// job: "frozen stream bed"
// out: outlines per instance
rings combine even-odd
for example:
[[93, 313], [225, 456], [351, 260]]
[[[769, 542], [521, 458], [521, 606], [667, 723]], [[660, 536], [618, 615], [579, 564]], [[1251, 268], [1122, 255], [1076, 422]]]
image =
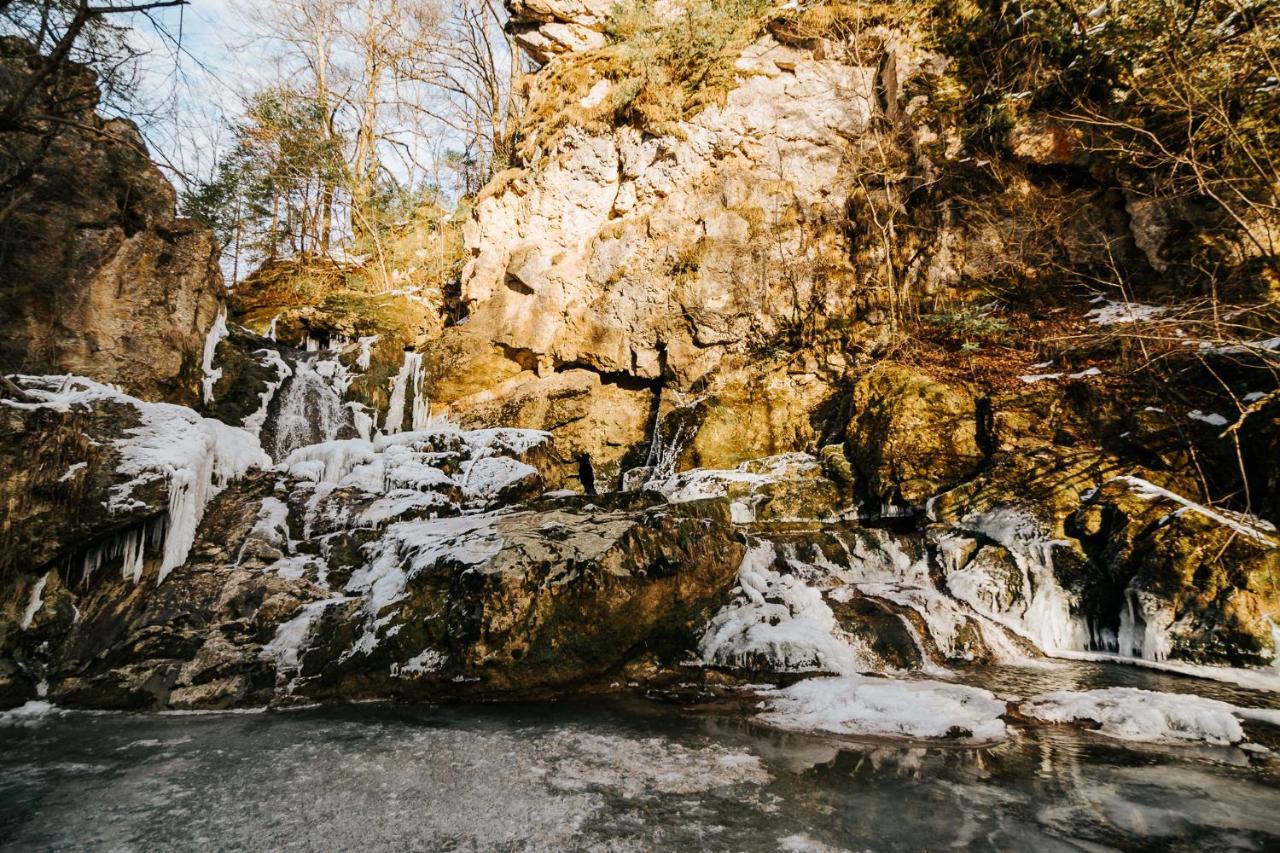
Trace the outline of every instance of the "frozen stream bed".
[[[1275, 849], [1280, 845], [1280, 760], [1265, 752], [1202, 744], [1178, 746], [1125, 742], [1077, 727], [1010, 722], [1010, 736], [995, 745], [968, 747], [904, 741], [828, 737], [766, 728], [744, 710], [708, 712], [634, 699], [452, 707], [365, 705], [273, 713], [161, 715], [74, 712], [10, 720], [0, 730], [0, 838], [5, 849], [283, 849], [914, 850], [953, 847], [1008, 850]], [[1233, 703], [1275, 708], [1279, 697], [1116, 666], [1070, 663], [1043, 669], [987, 670], [977, 682], [1000, 695], [1123, 687], [1201, 694]]]

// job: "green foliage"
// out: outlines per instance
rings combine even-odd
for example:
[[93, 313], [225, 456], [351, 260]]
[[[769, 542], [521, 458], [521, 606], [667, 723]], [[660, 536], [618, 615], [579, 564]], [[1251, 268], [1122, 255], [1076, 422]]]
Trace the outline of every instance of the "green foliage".
[[944, 339], [968, 352], [977, 351], [983, 345], [997, 344], [1006, 339], [1012, 330], [1008, 322], [995, 313], [996, 306], [992, 304], [958, 306], [952, 309], [921, 316], [922, 323], [935, 329]]
[[652, 126], [683, 119], [724, 96], [735, 82], [734, 64], [743, 49], [760, 31], [760, 16], [774, 5], [768, 0], [693, 0], [675, 17], [666, 23], [655, 18], [652, 5], [644, 0], [632, 0], [616, 5], [604, 29], [616, 49], [617, 67], [611, 70], [618, 85], [612, 107], [618, 119]]
[[182, 195], [182, 211], [210, 225], [226, 245], [235, 237], [241, 238], [247, 248], [271, 258], [286, 250], [296, 253], [315, 251], [326, 244], [332, 224], [333, 195], [344, 179], [344, 166], [339, 139], [333, 138], [313, 100], [285, 88], [270, 88], [255, 94], [249, 101], [244, 119], [233, 128], [235, 146], [219, 163], [215, 175]]

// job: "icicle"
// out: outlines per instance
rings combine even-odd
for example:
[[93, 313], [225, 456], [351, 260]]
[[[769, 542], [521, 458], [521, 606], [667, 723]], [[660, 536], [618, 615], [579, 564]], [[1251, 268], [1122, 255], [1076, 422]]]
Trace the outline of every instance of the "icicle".
[[357, 366], [363, 371], [367, 371], [371, 364], [372, 351], [374, 346], [380, 339], [380, 335], [358, 337], [358, 343], [360, 347], [360, 352], [356, 360]]
[[268, 340], [277, 341], [277, 323], [281, 315], [278, 312], [271, 320], [265, 336]]
[[202, 386], [203, 401], [207, 404], [213, 401], [214, 395], [214, 387], [223, 374], [221, 368], [214, 368], [213, 362], [218, 344], [227, 337], [228, 333], [226, 322], [226, 306], [222, 305], [219, 310], [218, 314], [205, 339], [202, 361], [202, 369], [203, 373]]
[[146, 539], [146, 527], [141, 527], [123, 534], [122, 577], [137, 583], [141, 581], [144, 568], [144, 558]]

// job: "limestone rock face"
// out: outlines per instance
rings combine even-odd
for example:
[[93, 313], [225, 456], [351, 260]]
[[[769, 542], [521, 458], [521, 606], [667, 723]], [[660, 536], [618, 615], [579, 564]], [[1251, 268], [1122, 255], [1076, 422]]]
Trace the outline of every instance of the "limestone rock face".
[[844, 139], [866, 131], [871, 110], [873, 69], [854, 67], [777, 44], [767, 37], [748, 48], [739, 62], [740, 82], [721, 106], [710, 106], [668, 133], [654, 136], [630, 127], [588, 131], [570, 126], [533, 167], [499, 177], [476, 205], [465, 236], [472, 257], [463, 274], [462, 295], [473, 331], [528, 359], [542, 373], [567, 365], [652, 379], [668, 373], [684, 388], [711, 371], [726, 353], [768, 341], [801, 314], [834, 310], [843, 294], [824, 291], [819, 267], [842, 264], [837, 228], [846, 199]]
[[670, 437], [678, 454], [677, 467], [731, 468], [750, 460], [795, 450], [815, 450], [825, 440], [838, 440], [843, 429], [839, 404], [839, 367], [815, 364], [812, 359], [782, 359], [745, 363], [729, 358], [690, 406], [696, 417], [680, 437], [678, 421], [662, 428], [663, 435]]
[[[33, 373], [76, 373], [114, 384], [142, 397], [191, 403], [199, 399], [201, 355], [205, 337], [218, 312], [223, 291], [214, 236], [194, 221], [175, 217], [175, 190], [149, 159], [139, 131], [127, 121], [101, 118], [87, 101], [74, 120], [91, 131], [67, 128], [50, 132], [52, 142], [40, 154], [41, 134], [6, 133], [6, 149], [32, 168], [27, 191], [9, 214], [0, 235], [0, 370]], [[0, 41], [0, 68], [11, 80], [20, 76], [35, 54], [20, 40]], [[92, 73], [86, 70], [69, 85], [74, 91], [92, 91]], [[50, 100], [66, 93], [60, 91], [39, 94]]]
[[847, 435], [852, 459], [871, 496], [882, 501], [921, 505], [924, 499], [956, 483], [975, 471], [985, 456], [978, 443], [978, 401], [972, 392], [961, 385], [936, 381], [924, 373], [902, 365], [882, 363], [855, 384], [851, 406], [853, 415]]
[[605, 21], [615, 4], [606, 0], [512, 0], [507, 5], [511, 18], [508, 26], [518, 44], [537, 62], [545, 63], [558, 54], [602, 46], [606, 42], [602, 32]]
[[645, 442], [652, 398], [649, 390], [605, 382], [595, 371], [571, 369], [541, 378], [530, 372], [522, 372], [497, 389], [468, 398], [453, 400], [432, 399], [439, 410], [467, 428], [493, 424], [554, 431], [557, 448], [566, 462], [565, 475], [572, 486], [603, 490], [616, 488], [623, 472], [624, 458]]

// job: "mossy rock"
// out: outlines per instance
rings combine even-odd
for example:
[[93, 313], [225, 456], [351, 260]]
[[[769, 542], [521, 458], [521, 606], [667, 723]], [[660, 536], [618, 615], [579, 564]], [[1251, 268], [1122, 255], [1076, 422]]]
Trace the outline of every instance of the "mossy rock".
[[978, 397], [967, 386], [939, 381], [913, 367], [885, 362], [867, 371], [853, 387], [851, 407], [854, 414], [848, 427], [849, 454], [870, 499], [884, 503], [920, 505], [929, 497], [972, 476], [986, 458], [979, 444]]

